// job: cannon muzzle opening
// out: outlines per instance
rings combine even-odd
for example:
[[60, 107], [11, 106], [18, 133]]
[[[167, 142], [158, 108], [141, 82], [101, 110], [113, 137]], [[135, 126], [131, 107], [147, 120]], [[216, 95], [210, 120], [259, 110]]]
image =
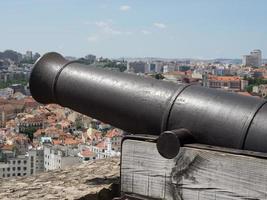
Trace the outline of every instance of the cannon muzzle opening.
[[63, 66], [69, 62], [63, 57], [60, 54], [53, 52], [44, 55], [36, 61], [30, 77], [30, 90], [32, 95], [35, 99], [37, 101], [44, 104], [52, 103], [56, 103], [54, 87], [56, 84], [57, 77], [60, 73], [60, 71], [65, 67]]

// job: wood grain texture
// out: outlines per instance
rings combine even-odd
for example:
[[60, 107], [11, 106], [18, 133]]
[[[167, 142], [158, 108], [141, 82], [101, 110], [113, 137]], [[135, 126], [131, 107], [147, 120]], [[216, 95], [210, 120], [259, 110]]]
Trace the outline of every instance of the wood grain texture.
[[183, 147], [176, 158], [169, 160], [161, 157], [157, 151], [155, 143], [128, 139], [123, 142], [121, 164], [121, 189], [123, 193], [143, 196], [144, 199], [152, 199], [197, 200], [246, 200], [267, 199], [267, 159], [253, 157], [197, 148], [187, 147]]

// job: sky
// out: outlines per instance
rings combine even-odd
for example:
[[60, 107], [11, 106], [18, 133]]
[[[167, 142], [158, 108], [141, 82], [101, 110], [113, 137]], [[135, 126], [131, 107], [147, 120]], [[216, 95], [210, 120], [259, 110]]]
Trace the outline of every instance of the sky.
[[267, 54], [267, 0], [134, 0], [130, 1], [124, 0], [0, 0], [0, 51], [7, 49], [17, 50], [23, 53], [28, 50], [43, 53], [51, 51], [55, 51], [67, 56], [81, 57], [90, 54], [111, 58], [128, 57], [150, 57], [173, 58], [195, 58], [199, 59], [216, 58], [238, 58], [254, 49], [261, 49], [265, 58]]

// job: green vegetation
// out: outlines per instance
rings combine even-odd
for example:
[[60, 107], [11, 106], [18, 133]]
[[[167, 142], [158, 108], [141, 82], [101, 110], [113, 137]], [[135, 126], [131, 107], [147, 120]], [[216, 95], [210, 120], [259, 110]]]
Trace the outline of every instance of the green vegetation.
[[104, 65], [104, 68], [115, 68], [119, 69], [120, 72], [122, 72], [126, 70], [127, 68], [125, 63], [118, 63], [114, 61], [111, 61], [107, 63]]
[[80, 61], [78, 62], [89, 65], [93, 63], [91, 60], [88, 60], [84, 58], [81, 58], [77, 60]]
[[28, 80], [24, 79], [18, 79], [16, 80], [9, 80], [6, 82], [0, 82], [0, 89], [6, 88], [12, 85], [13, 84], [22, 84], [24, 86], [28, 84]]
[[24, 59], [20, 62], [19, 67], [20, 67], [24, 64], [34, 64], [36, 60], [31, 59], [31, 60]]
[[251, 93], [253, 90], [253, 85], [249, 85], [244, 89], [248, 92]]
[[75, 126], [77, 130], [82, 130], [84, 128], [83, 123], [81, 118], [80, 117], [76, 119], [74, 123], [74, 127]]
[[30, 140], [32, 141], [33, 140], [34, 132], [35, 132], [39, 129], [35, 127], [29, 127], [25, 128], [25, 130], [23, 132], [23, 134], [27, 135]]
[[159, 73], [151, 75], [153, 78], [161, 80], [165, 78], [161, 73]]
[[61, 124], [57, 124], [54, 126], [58, 129], [61, 129], [61, 127], [62, 129]]
[[[94, 63], [94, 66], [101, 68], [105, 68], [114, 69], [122, 72], [126, 70], [127, 69], [126, 62], [122, 62], [118, 61], [100, 58], [100, 60]], [[89, 60], [83, 59], [85, 58], [82, 58], [78, 60], [81, 62], [81, 63], [89, 65], [93, 63]]]
[[126, 62], [122, 61], [110, 60], [106, 58], [100, 58], [98, 62], [94, 63], [96, 64], [96, 67], [106, 68], [113, 69], [117, 70], [121, 72], [125, 71], [127, 68]]
[[267, 79], [257, 78], [244, 78], [244, 80], [248, 80], [249, 85], [256, 85], [267, 84]]
[[254, 86], [257, 86], [263, 84], [267, 84], [267, 80], [262, 78], [251, 78], [243, 77], [245, 78], [243, 79], [248, 81], [248, 86], [246, 87], [246, 91], [248, 92], [252, 92]]
[[180, 71], [184, 72], [190, 70], [191, 67], [189, 66], [183, 65], [185, 66], [179, 66], [179, 71]]

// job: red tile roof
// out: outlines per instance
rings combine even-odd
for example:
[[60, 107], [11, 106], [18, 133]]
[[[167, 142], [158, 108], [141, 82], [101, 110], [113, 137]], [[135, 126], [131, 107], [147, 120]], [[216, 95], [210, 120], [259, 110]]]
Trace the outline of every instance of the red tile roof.
[[80, 144], [80, 141], [76, 140], [72, 138], [65, 138], [64, 143], [66, 145], [76, 145]]
[[98, 147], [100, 149], [105, 149], [106, 147], [106, 145], [104, 141], [102, 141], [95, 146]]
[[52, 142], [53, 145], [61, 145], [62, 143], [62, 141], [57, 139], [53, 139]]
[[2, 150], [8, 150], [12, 151], [14, 147], [14, 145], [9, 145], [7, 144], [1, 147]]
[[241, 80], [240, 77], [236, 76], [209, 76], [210, 81], [211, 80], [220, 81], [240, 81]]
[[85, 149], [79, 153], [84, 157], [92, 157], [96, 156], [96, 154], [88, 149]]
[[112, 138], [116, 136], [121, 136], [122, 134], [120, 133], [122, 132], [117, 129], [113, 129], [107, 133], [106, 137], [111, 138]]

